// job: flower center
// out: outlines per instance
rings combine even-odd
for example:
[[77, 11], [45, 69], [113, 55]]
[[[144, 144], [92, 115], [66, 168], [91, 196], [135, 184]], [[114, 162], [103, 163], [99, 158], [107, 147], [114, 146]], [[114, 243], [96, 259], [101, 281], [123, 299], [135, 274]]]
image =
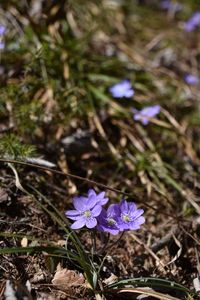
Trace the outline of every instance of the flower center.
[[92, 211], [88, 210], [83, 213], [84, 217], [88, 218], [91, 217], [91, 212]]
[[116, 222], [114, 219], [110, 218], [108, 218], [107, 221], [109, 225], [113, 225], [117, 223]]
[[122, 220], [125, 222], [130, 222], [131, 220], [131, 218], [127, 215], [122, 215]]

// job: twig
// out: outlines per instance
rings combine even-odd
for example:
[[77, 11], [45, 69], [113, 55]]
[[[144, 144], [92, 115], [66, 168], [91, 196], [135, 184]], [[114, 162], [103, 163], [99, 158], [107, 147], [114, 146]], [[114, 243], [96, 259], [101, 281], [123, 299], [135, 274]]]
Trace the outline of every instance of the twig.
[[132, 233], [130, 233], [131, 237], [139, 244], [143, 246], [148, 253], [155, 259], [162, 268], [165, 273], [167, 271], [165, 270], [166, 266], [164, 264], [156, 254], [143, 242], [134, 234]]
[[[133, 195], [129, 193], [124, 192], [114, 188], [112, 188], [108, 186], [101, 183], [99, 183], [93, 180], [87, 179], [87, 178], [76, 175], [66, 172], [64, 172], [47, 167], [38, 165], [36, 164], [19, 161], [14, 159], [0, 158], [0, 162], [4, 163], [8, 163], [19, 164], [26, 166], [37, 168], [41, 170], [47, 171], [64, 176], [70, 177], [76, 179], [81, 180], [86, 182], [100, 187], [106, 189], [123, 195], [129, 197], [133, 198]], [[155, 211], [159, 210], [157, 209], [151, 205], [147, 204], [145, 201], [141, 200], [140, 200], [143, 205], [150, 209], [151, 209]], [[162, 214], [177, 220], [177, 215], [168, 214], [168, 213], [161, 211]]]
[[29, 163], [21, 161], [9, 159], [1, 159], [0, 157], [0, 162], [7, 163], [11, 163], [20, 164], [26, 166], [37, 168], [42, 170], [51, 172], [57, 174], [69, 177], [80, 180], [96, 185], [114, 192], [122, 194], [126, 196], [131, 196], [129, 193], [123, 192], [117, 189], [109, 187], [108, 186], [101, 183], [99, 183], [93, 180], [87, 179], [87, 178], [76, 175], [70, 173], [64, 172], [47, 167], [36, 165], [38, 164]]

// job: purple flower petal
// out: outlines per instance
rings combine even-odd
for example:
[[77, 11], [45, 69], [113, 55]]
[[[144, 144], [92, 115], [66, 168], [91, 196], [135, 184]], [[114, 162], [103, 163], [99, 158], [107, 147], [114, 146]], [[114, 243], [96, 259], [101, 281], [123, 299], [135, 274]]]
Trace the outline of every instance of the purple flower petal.
[[118, 222], [119, 229], [120, 231], [129, 230], [129, 224], [124, 222], [122, 220]]
[[73, 220], [78, 220], [80, 217], [80, 213], [76, 210], [69, 210], [65, 212], [65, 215], [69, 218]]
[[80, 218], [80, 219], [76, 221], [71, 225], [71, 229], [79, 229], [85, 226], [86, 222], [85, 218], [83, 217]]
[[101, 224], [100, 223], [97, 227], [97, 229], [98, 231], [107, 232], [113, 235], [117, 235], [118, 234], [120, 230], [119, 229], [115, 227], [115, 228], [110, 226], [109, 228], [109, 226], [105, 226]]
[[96, 218], [95, 218], [89, 217], [91, 218], [86, 219], [85, 223], [86, 221], [86, 227], [92, 229], [90, 228], [94, 228], [97, 224], [97, 222]]
[[88, 197], [92, 196], [96, 196], [96, 193], [94, 189], [89, 189], [88, 192]]
[[98, 202], [96, 197], [94, 196], [90, 196], [88, 199], [87, 197], [86, 204], [87, 209], [92, 209], [97, 203]]
[[101, 205], [105, 205], [108, 201], [110, 199], [106, 198], [105, 197], [105, 192], [103, 192], [99, 193], [96, 197], [97, 201], [97, 203]]
[[95, 205], [94, 208], [91, 209], [92, 215], [94, 217], [95, 217], [99, 216], [102, 210], [102, 206], [98, 205]]
[[128, 202], [128, 206], [130, 214], [131, 213], [135, 213], [135, 212], [137, 209], [137, 207], [135, 203], [133, 202]]
[[86, 204], [87, 198], [82, 196], [78, 197], [74, 197], [73, 202], [74, 207], [79, 211], [81, 212], [87, 209], [87, 205]]
[[100, 192], [97, 196], [98, 200], [100, 197], [100, 199], [104, 198], [105, 194], [105, 192]]
[[138, 218], [131, 222], [130, 221], [129, 228], [131, 230], [135, 230], [140, 229], [140, 224], [141, 226], [144, 222], [145, 224], [145, 218], [142, 216]]
[[120, 205], [118, 204], [111, 204], [108, 208], [107, 212], [108, 216], [113, 217], [119, 216], [120, 214]]
[[105, 192], [100, 192], [98, 195], [94, 190], [90, 189], [88, 192], [88, 204], [86, 205], [90, 205], [95, 198], [96, 204], [103, 205], [105, 205], [108, 201], [109, 199], [108, 198], [104, 198], [105, 196]]
[[135, 218], [136, 219], [141, 216], [144, 212], [144, 210], [142, 209], [137, 209], [137, 208], [133, 211], [131, 211], [131, 214], [130, 214], [132, 218]]

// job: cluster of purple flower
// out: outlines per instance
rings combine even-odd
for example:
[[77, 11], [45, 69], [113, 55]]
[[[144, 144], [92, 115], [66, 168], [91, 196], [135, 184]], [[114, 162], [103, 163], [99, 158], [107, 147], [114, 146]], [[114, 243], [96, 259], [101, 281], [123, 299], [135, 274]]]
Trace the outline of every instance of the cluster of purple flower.
[[95, 228], [99, 231], [108, 232], [114, 235], [126, 230], [135, 230], [139, 229], [141, 224], [145, 223], [145, 219], [142, 215], [144, 211], [142, 209], [138, 209], [135, 203], [123, 200], [118, 204], [111, 204], [106, 211], [102, 206], [108, 202], [109, 198], [105, 197], [105, 191], [98, 194], [91, 188], [88, 192], [87, 197], [82, 196], [73, 198], [74, 210], [69, 210], [65, 212], [66, 217], [74, 221], [75, 221], [71, 226], [72, 229], [79, 229], [85, 226], [90, 229]]
[[[148, 106], [144, 108], [140, 111], [134, 108], [132, 110], [133, 115], [133, 119], [136, 121], [141, 121], [143, 125], [147, 125], [149, 123], [150, 119], [154, 117], [158, 114], [159, 114], [161, 107], [158, 105], [154, 105], [152, 106]], [[125, 79], [116, 84], [115, 84], [109, 88], [110, 93], [111, 91], [112, 96], [116, 98], [120, 98], [124, 97], [126, 98], [130, 98], [134, 95], [134, 91], [132, 87], [131, 83], [129, 80]]]
[[0, 24], [0, 50], [3, 50], [5, 47], [5, 42], [3, 40], [6, 30], [6, 27]]

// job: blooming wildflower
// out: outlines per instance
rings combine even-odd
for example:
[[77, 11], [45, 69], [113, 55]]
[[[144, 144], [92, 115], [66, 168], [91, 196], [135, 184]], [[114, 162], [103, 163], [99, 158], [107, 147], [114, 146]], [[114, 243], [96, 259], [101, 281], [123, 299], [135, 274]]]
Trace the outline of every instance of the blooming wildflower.
[[140, 120], [141, 121], [143, 125], [147, 125], [149, 123], [149, 119], [155, 117], [158, 113], [159, 115], [160, 110], [160, 106], [159, 105], [155, 105], [153, 106], [149, 106], [144, 108], [140, 111], [139, 111], [136, 109], [132, 109], [133, 115], [134, 113], [133, 119], [137, 121], [138, 120]]
[[122, 200], [119, 206], [120, 212], [120, 217], [118, 220], [118, 224], [120, 231], [127, 230], [136, 230], [140, 228], [140, 225], [144, 223], [145, 221], [145, 219], [142, 215], [144, 211], [143, 209], [138, 209], [134, 202], [127, 202], [126, 200]]
[[85, 226], [88, 228], [94, 228], [97, 224], [97, 219], [96, 219], [100, 214], [102, 210], [102, 206], [101, 205], [97, 203], [97, 201], [96, 197], [86, 197], [80, 196], [82, 197], [75, 197], [73, 200], [73, 204], [75, 208], [75, 210], [69, 210], [65, 212], [65, 215], [69, 218], [75, 221], [71, 226], [72, 229], [79, 229]]
[[190, 74], [186, 74], [184, 77], [185, 82], [190, 85], [195, 85], [199, 83], [199, 78], [197, 76]]
[[96, 199], [96, 203], [100, 205], [105, 205], [108, 201], [109, 199], [105, 197], [105, 192], [102, 192], [98, 194], [92, 189], [89, 189], [88, 194], [88, 198], [90, 199], [94, 198]]
[[183, 5], [177, 2], [175, 3], [171, 2], [171, 0], [164, 0], [162, 1], [161, 1], [160, 5], [161, 9], [170, 11], [177, 12], [181, 11], [183, 7]]
[[100, 215], [97, 217], [98, 221], [97, 230], [105, 232], [108, 232], [114, 235], [118, 234], [119, 233], [119, 229], [117, 220], [119, 219], [120, 215], [120, 213], [119, 204], [112, 204], [108, 207], [107, 211], [104, 209], [102, 209], [102, 211]]
[[188, 32], [190, 32], [197, 28], [200, 24], [200, 11], [197, 11], [199, 12], [194, 13], [184, 25], [184, 30]]
[[109, 90], [113, 97], [118, 98], [123, 98], [121, 97], [130, 98], [134, 95], [134, 91], [133, 89], [130, 81], [126, 79], [125, 79], [114, 85], [109, 88]]

